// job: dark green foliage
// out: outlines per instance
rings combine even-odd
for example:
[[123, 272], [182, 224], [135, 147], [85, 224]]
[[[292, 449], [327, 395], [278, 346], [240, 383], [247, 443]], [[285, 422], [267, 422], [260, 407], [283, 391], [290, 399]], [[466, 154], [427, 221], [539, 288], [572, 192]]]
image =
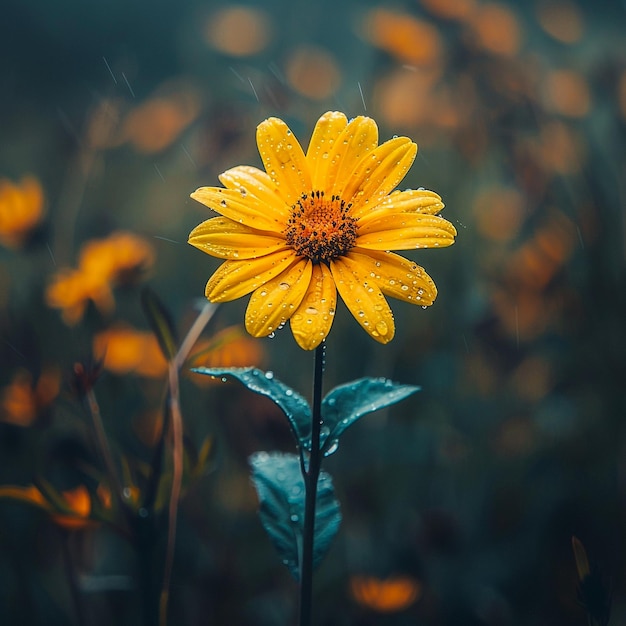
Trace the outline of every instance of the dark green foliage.
[[[253, 470], [252, 477], [260, 502], [260, 517], [263, 525], [280, 556], [296, 580], [300, 579], [301, 554], [305, 512], [305, 488], [298, 456], [289, 454], [259, 452], [249, 458]], [[314, 551], [313, 562], [315, 566], [321, 561], [337, 532], [341, 522], [341, 515], [330, 475], [322, 471], [319, 478], [317, 491]]]

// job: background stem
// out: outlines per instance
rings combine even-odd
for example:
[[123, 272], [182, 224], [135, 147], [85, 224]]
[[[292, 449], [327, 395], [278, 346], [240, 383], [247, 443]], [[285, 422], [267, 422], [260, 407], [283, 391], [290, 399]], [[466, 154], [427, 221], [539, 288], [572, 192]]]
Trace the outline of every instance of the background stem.
[[311, 440], [311, 448], [308, 468], [303, 474], [306, 492], [305, 497], [305, 514], [300, 583], [300, 626], [310, 626], [311, 622], [312, 602], [313, 557], [316, 503], [318, 481], [321, 465], [320, 438], [320, 432], [322, 420], [321, 413], [322, 388], [325, 351], [325, 344], [323, 343], [316, 348], [314, 369]]

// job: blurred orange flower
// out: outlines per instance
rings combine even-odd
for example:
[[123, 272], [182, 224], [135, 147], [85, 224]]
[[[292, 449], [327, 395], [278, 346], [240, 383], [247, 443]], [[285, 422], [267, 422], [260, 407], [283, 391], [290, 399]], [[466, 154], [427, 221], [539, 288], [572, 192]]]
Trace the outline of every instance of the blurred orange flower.
[[198, 95], [193, 89], [188, 87], [175, 89], [170, 93], [159, 94], [148, 99], [130, 111], [124, 120], [120, 142], [128, 141], [140, 152], [148, 154], [159, 152], [171, 145], [185, 128], [195, 120], [200, 110], [200, 101]]
[[522, 224], [525, 212], [525, 199], [517, 189], [506, 187], [494, 186], [480, 191], [473, 203], [473, 212], [475, 216], [477, 229], [483, 237], [493, 241], [503, 243], [512, 239], [518, 234]]
[[50, 406], [59, 393], [61, 376], [57, 369], [45, 369], [34, 385], [31, 373], [24, 369], [19, 369], [15, 374], [10, 384], [0, 391], [0, 421], [24, 427], [31, 426], [41, 412]]
[[337, 62], [330, 52], [322, 48], [311, 46], [304, 46], [295, 50], [290, 56], [286, 69], [286, 76], [291, 86], [302, 95], [315, 100], [324, 100], [333, 95], [339, 87], [341, 80], [341, 75]]
[[23, 245], [32, 231], [41, 221], [45, 213], [43, 189], [37, 179], [31, 176], [24, 176], [18, 185], [6, 179], [0, 179], [0, 243], [9, 248], [18, 248]]
[[103, 314], [108, 314], [114, 309], [115, 303], [111, 288], [116, 285], [132, 283], [147, 269], [154, 263], [154, 250], [147, 241], [131, 233], [119, 231], [104, 239], [88, 241], [82, 248], [79, 257], [78, 269], [63, 268], [53, 276], [45, 295], [48, 306], [62, 310], [63, 320], [69, 325], [74, 325], [83, 317], [88, 301], [92, 301]]
[[88, 301], [92, 301], [101, 312], [106, 314], [111, 312], [114, 307], [114, 300], [109, 283], [100, 277], [87, 274], [79, 270], [65, 268], [56, 273], [48, 287], [45, 296], [48, 306], [62, 310], [62, 317], [65, 323], [71, 326], [79, 322], [85, 311]]
[[365, 36], [374, 45], [393, 55], [400, 62], [418, 66], [425, 66], [432, 65], [440, 59], [442, 51], [442, 42], [437, 28], [428, 22], [420, 20], [408, 14], [401, 13], [381, 8], [371, 10], [366, 20], [365, 27]]
[[255, 8], [231, 5], [223, 8], [212, 14], [207, 22], [206, 33], [206, 41], [213, 48], [222, 53], [237, 57], [250, 56], [256, 54], [265, 48], [271, 39], [272, 31], [271, 24], [267, 13]]
[[118, 325], [96, 335], [93, 341], [93, 350], [96, 358], [103, 358], [104, 368], [118, 375], [131, 373], [150, 378], [158, 378], [164, 375], [167, 369], [167, 363], [160, 349], [156, 338], [151, 332], [137, 330], [127, 325]]
[[475, 6], [477, 0], [420, 0], [421, 4], [432, 14], [445, 19], [461, 19], [468, 16]]
[[395, 576], [384, 579], [368, 576], [351, 576], [350, 583], [350, 589], [353, 599], [360, 605], [368, 609], [381, 613], [393, 613], [405, 610], [417, 601], [421, 595], [423, 585], [417, 580], [408, 576]]
[[[60, 526], [69, 530], [80, 530], [94, 525], [98, 522], [91, 517], [93, 504], [92, 496], [87, 488], [82, 484], [72, 489], [53, 494], [51, 498], [47, 497], [34, 485], [24, 486], [9, 485], [0, 487], [0, 499], [4, 498], [21, 501], [35, 506], [44, 510], [49, 513], [53, 522]], [[103, 499], [101, 503], [104, 508], [109, 508], [106, 503]]]
[[584, 19], [579, 7], [574, 3], [567, 0], [544, 0], [536, 5], [536, 16], [540, 25], [544, 31], [557, 40], [563, 43], [572, 44], [578, 42], [582, 38], [584, 31]]
[[584, 117], [589, 112], [591, 104], [591, 96], [589, 87], [584, 77], [580, 73], [573, 70], [564, 69], [550, 72], [546, 79], [546, 97], [548, 106], [555, 112], [568, 117], [577, 118]]
[[513, 57], [518, 53], [521, 46], [522, 35], [520, 25], [515, 14], [505, 5], [493, 2], [480, 5], [468, 18], [470, 28], [474, 32], [478, 44], [485, 50], [491, 53], [507, 57]]
[[79, 257], [79, 270], [87, 275], [100, 277], [105, 281], [117, 284], [125, 284], [133, 282], [154, 263], [155, 257], [153, 248], [146, 240], [131, 233], [123, 231], [117, 231], [104, 239], [88, 241], [82, 248]]

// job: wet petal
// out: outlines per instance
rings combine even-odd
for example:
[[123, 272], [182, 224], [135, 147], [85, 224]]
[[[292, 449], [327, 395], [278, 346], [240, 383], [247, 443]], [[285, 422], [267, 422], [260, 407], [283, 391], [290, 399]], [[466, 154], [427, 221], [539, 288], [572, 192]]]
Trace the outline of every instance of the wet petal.
[[306, 350], [311, 350], [317, 347], [329, 333], [334, 317], [336, 308], [337, 290], [330, 270], [327, 265], [321, 263], [313, 266], [311, 280], [307, 291], [299, 307], [291, 318], [290, 322], [293, 335], [299, 346]]
[[280, 327], [292, 316], [300, 304], [308, 288], [312, 273], [312, 262], [307, 259], [299, 259], [279, 275], [266, 283], [252, 294], [246, 311], [245, 320], [246, 330], [255, 337], [267, 336]]
[[293, 206], [303, 193], [308, 193], [311, 189], [311, 180], [305, 156], [299, 143], [289, 128], [281, 119], [271, 117], [267, 119], [257, 127], [257, 144], [265, 168], [270, 178], [278, 188], [278, 192], [288, 205]]
[[278, 189], [267, 173], [252, 166], [239, 166], [229, 169], [218, 177], [226, 188], [238, 191], [244, 199], [249, 194], [253, 195], [263, 203], [267, 205], [267, 212], [275, 212], [280, 216], [281, 220], [287, 220], [291, 213], [290, 207], [278, 193]]
[[348, 308], [359, 324], [377, 341], [381, 343], [389, 343], [395, 334], [395, 326], [392, 312], [383, 294], [367, 269], [358, 263], [359, 257], [354, 258], [351, 252], [346, 256], [340, 257], [331, 262], [331, 270], [338, 291]]
[[290, 249], [274, 252], [253, 260], [229, 260], [224, 262], [211, 277], [206, 285], [205, 292], [206, 297], [212, 302], [221, 302], [230, 301], [246, 295], [258, 288], [285, 270], [296, 258], [295, 252]]
[[418, 305], [427, 306], [432, 305], [437, 295], [437, 289], [435, 283], [422, 267], [410, 260], [390, 252], [386, 252], [354, 249], [349, 253], [378, 285], [383, 294]]
[[225, 217], [215, 217], [200, 224], [190, 233], [188, 242], [192, 245], [206, 253], [219, 258], [228, 259], [253, 259], [287, 247], [284, 238], [256, 230]]
[[423, 189], [414, 190], [395, 191], [388, 195], [376, 206], [359, 218], [359, 225], [363, 226], [372, 220], [382, 216], [397, 213], [417, 213], [434, 215], [440, 212], [445, 206], [440, 196], [434, 192]]
[[282, 215], [272, 212], [264, 202], [254, 196], [244, 196], [238, 191], [216, 187], [201, 187], [190, 195], [194, 199], [224, 216], [237, 222], [259, 230], [280, 233], [285, 229], [286, 221]]
[[420, 248], [446, 247], [453, 244], [456, 230], [452, 224], [443, 218], [437, 216], [407, 213], [381, 217], [371, 221], [365, 227], [361, 228], [359, 223], [359, 235], [355, 243], [356, 246], [373, 250], [404, 250]]
[[405, 137], [397, 137], [382, 144], [371, 153], [360, 161], [340, 192], [342, 198], [353, 205], [351, 213], [353, 217], [358, 218], [377, 206], [381, 200], [391, 192], [405, 176], [412, 164], [417, 153], [417, 145]]
[[311, 173], [311, 182], [313, 190], [317, 190], [328, 189], [327, 180], [328, 169], [331, 162], [330, 154], [338, 137], [348, 124], [347, 118], [343, 113], [331, 111], [321, 116], [314, 129], [306, 155], [307, 164]]
[[367, 154], [375, 149], [378, 144], [378, 128], [375, 122], [371, 118], [360, 116], [350, 121], [335, 141], [328, 157], [329, 163], [326, 176], [326, 181], [321, 183], [324, 190], [339, 195], [345, 185], [345, 181], [351, 174], [361, 159]]

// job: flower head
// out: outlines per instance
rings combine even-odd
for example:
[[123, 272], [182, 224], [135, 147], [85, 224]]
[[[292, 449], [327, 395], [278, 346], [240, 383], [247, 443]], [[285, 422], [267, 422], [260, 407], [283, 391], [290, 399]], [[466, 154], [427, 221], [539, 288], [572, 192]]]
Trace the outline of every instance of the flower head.
[[0, 179], [0, 244], [12, 248], [20, 248], [26, 241], [32, 232], [39, 224], [43, 218], [45, 211], [45, 203], [43, 191], [38, 180], [31, 176], [26, 176], [18, 183], [14, 183], [6, 179]]
[[390, 251], [451, 245], [457, 232], [452, 224], [437, 215], [444, 207], [439, 195], [425, 189], [393, 191], [409, 170], [417, 152], [417, 145], [405, 137], [397, 137], [378, 145], [378, 129], [372, 118], [358, 117], [349, 122], [343, 113], [327, 112], [317, 121], [306, 155], [284, 121], [270, 117], [257, 127], [257, 143], [266, 171], [247, 166], [234, 167], [218, 177], [225, 187], [202, 187], [190, 196], [221, 214], [200, 224], [190, 234], [189, 242], [206, 253], [225, 260], [206, 284], [206, 297], [213, 302], [230, 301], [251, 293], [245, 320], [247, 331], [256, 337], [267, 336], [289, 321], [296, 341], [303, 349], [314, 349], [329, 334], [336, 308], [337, 291], [358, 323], [377, 341], [387, 344], [396, 332], [393, 317], [385, 295], [423, 306], [431, 305], [438, 294], [434, 282], [421, 266]]

